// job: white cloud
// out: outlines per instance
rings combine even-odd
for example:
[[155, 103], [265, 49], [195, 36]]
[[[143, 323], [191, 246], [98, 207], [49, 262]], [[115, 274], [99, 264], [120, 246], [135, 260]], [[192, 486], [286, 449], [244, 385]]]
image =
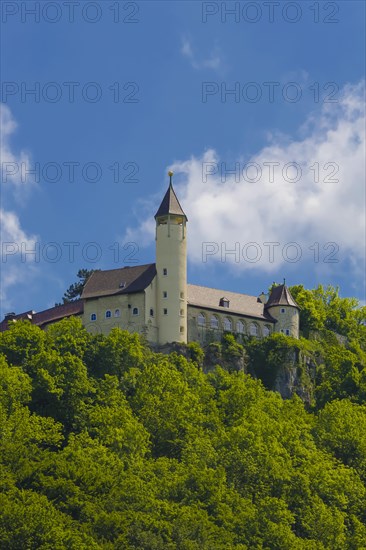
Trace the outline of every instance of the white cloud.
[[[4, 310], [13, 307], [10, 292], [19, 283], [29, 282], [31, 274], [35, 272], [35, 267], [32, 263], [32, 255], [26, 255], [28, 261], [24, 262], [23, 252], [35, 249], [36, 236], [27, 234], [22, 227], [18, 215], [14, 212], [7, 210], [5, 205], [0, 211], [0, 221], [2, 246], [1, 253], [1, 274], [0, 297]], [[0, 153], [2, 174], [2, 199], [3, 205], [11, 194], [18, 199], [24, 199], [25, 182], [21, 182], [21, 166], [29, 167], [29, 156], [22, 151], [18, 155], [12, 151], [10, 144], [10, 138], [17, 128], [17, 124], [12, 115], [10, 110], [6, 105], [0, 104], [0, 121], [2, 125], [2, 136]], [[11, 176], [9, 172], [15, 172]], [[7, 176], [3, 170], [7, 171]]]
[[29, 190], [35, 183], [34, 179], [26, 172], [30, 170], [30, 155], [24, 151], [21, 151], [17, 154], [13, 152], [10, 142], [13, 134], [16, 133], [17, 125], [8, 106], [0, 103], [0, 124], [2, 129], [1, 140], [1, 183], [3, 186], [3, 191], [11, 185], [12, 187], [11, 191], [15, 196], [17, 200], [24, 200], [26, 196], [25, 192]]
[[[363, 281], [362, 269], [365, 252], [365, 107], [363, 97], [363, 83], [353, 86], [349, 85], [344, 88], [339, 103], [325, 104], [320, 114], [311, 124], [311, 129], [306, 137], [276, 141], [275, 136], [270, 143], [249, 159], [240, 158], [236, 160], [239, 171], [238, 177], [231, 173], [225, 176], [225, 161], [215, 150], [209, 149], [201, 156], [178, 162], [169, 167], [175, 172], [176, 190], [189, 219], [188, 237], [190, 261], [202, 265], [202, 243], [214, 242], [233, 250], [239, 242], [241, 254], [244, 245], [251, 241], [261, 245], [262, 257], [258, 262], [243, 261], [242, 254], [239, 263], [231, 263], [235, 270], [255, 269], [269, 272], [277, 270], [285, 261], [282, 255], [283, 246], [296, 241], [302, 253], [301, 262], [314, 261], [316, 247], [309, 251], [309, 246], [319, 243], [320, 262], [317, 267], [323, 270], [332, 265], [322, 263], [326, 254], [334, 253], [334, 259], [348, 262]], [[137, 238], [147, 231], [151, 239], [154, 230], [144, 222], [137, 230], [129, 230], [129, 237]], [[275, 247], [274, 262], [269, 262], [269, 246], [263, 246], [267, 242], [278, 242], [281, 246]], [[300, 181], [290, 182], [296, 175], [296, 168], [285, 165], [289, 163], [297, 163], [301, 168]], [[256, 183], [247, 180], [253, 178], [258, 167], [263, 172]], [[267, 163], [279, 163], [274, 167], [274, 180], [270, 182], [270, 168]], [[254, 256], [254, 249], [246, 249], [246, 259]], [[294, 258], [296, 251], [294, 247], [287, 250], [289, 256]], [[221, 261], [220, 253], [216, 253], [210, 260]], [[227, 162], [227, 169], [233, 169], [236, 162]], [[215, 172], [206, 179], [204, 175], [207, 171]], [[332, 242], [336, 244], [323, 249], [324, 244]], [[227, 261], [233, 262], [234, 256], [227, 256]]]
[[185, 37], [182, 40], [181, 54], [189, 60], [192, 67], [197, 70], [207, 68], [215, 70], [219, 70], [221, 68], [223, 60], [222, 59], [222, 55], [217, 46], [216, 45], [207, 57], [200, 58], [194, 51], [192, 45], [191, 40]]

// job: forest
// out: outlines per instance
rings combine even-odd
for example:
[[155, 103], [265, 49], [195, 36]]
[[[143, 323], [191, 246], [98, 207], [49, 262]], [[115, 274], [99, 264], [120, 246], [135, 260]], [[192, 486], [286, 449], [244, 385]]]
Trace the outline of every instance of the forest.
[[[300, 308], [301, 338], [296, 340], [277, 333], [261, 340], [252, 337], [239, 341], [230, 333], [221, 342], [211, 344], [224, 360], [207, 368], [205, 353], [196, 343], [187, 344], [185, 353], [156, 353], [141, 336], [114, 328], [108, 336], [89, 334], [76, 317], [56, 323], [44, 331], [27, 321], [18, 321], [0, 335], [0, 547], [4, 550], [115, 549], [138, 550], [363, 550], [366, 546], [366, 309], [350, 298], [341, 298], [338, 289], [330, 287], [306, 290], [301, 284], [290, 289]], [[273, 390], [274, 379], [287, 350], [296, 350], [298, 375], [311, 396], [306, 402], [295, 392], [287, 400]], [[244, 369], [235, 368], [238, 356], [243, 358]], [[311, 363], [311, 377], [305, 368]]]

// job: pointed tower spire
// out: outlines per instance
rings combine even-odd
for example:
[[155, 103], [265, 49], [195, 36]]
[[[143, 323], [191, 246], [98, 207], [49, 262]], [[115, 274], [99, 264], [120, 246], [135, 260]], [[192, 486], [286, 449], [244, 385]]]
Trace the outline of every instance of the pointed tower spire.
[[184, 212], [181, 206], [173, 188], [172, 181], [173, 172], [169, 170], [168, 174], [170, 179], [169, 187], [162, 201], [156, 214], [155, 215], [155, 219], [162, 216], [174, 215], [175, 216], [183, 216], [187, 222], [187, 217]]

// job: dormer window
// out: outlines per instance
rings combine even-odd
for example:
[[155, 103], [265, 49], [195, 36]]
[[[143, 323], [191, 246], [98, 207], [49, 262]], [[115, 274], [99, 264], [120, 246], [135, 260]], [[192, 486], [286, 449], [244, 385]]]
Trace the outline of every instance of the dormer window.
[[223, 297], [220, 299], [219, 306], [223, 307], [228, 308], [229, 308], [230, 301], [227, 298]]
[[126, 284], [126, 282], [124, 281], [122, 282], [120, 282], [119, 287], [120, 288], [125, 288]]

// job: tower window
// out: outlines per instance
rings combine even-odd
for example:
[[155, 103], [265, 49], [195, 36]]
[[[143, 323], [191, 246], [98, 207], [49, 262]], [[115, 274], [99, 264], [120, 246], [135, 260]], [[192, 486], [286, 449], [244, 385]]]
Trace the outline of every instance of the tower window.
[[206, 321], [204, 314], [200, 313], [199, 313], [197, 318], [197, 322], [199, 326], [204, 326]]
[[167, 308], [164, 308], [163, 311], [164, 315], [167, 315], [168, 313], [168, 312]]
[[116, 317], [120, 317], [120, 311], [119, 309], [115, 309], [114, 316]]
[[92, 313], [90, 316], [91, 321], [95, 321], [97, 320], [97, 316], [96, 313]]
[[153, 317], [154, 316], [154, 312], [153, 308], [150, 308], [150, 316]]
[[232, 329], [232, 321], [228, 318], [224, 318], [224, 330], [229, 331], [233, 330]]
[[139, 315], [139, 310], [136, 306], [134, 309], [133, 307], [132, 314], [136, 316], [137, 315]]
[[184, 299], [184, 292], [180, 292], [180, 299]]
[[107, 310], [105, 314], [106, 319], [107, 318], [111, 318], [112, 315], [110, 310]]
[[180, 309], [180, 316], [184, 316], [184, 309]]
[[281, 308], [280, 312], [283, 313], [285, 313], [285, 308]]
[[184, 333], [184, 326], [180, 326], [180, 333]]
[[163, 268], [163, 275], [166, 276], [167, 276], [168, 273], [167, 268]]
[[168, 295], [167, 291], [163, 291], [163, 298], [167, 298], [168, 296]]
[[216, 316], [212, 316], [210, 322], [210, 324], [211, 328], [216, 329], [220, 328], [219, 327], [219, 322], [217, 317]]
[[290, 330], [288, 329], [286, 329], [285, 333], [286, 335], [290, 335]]

